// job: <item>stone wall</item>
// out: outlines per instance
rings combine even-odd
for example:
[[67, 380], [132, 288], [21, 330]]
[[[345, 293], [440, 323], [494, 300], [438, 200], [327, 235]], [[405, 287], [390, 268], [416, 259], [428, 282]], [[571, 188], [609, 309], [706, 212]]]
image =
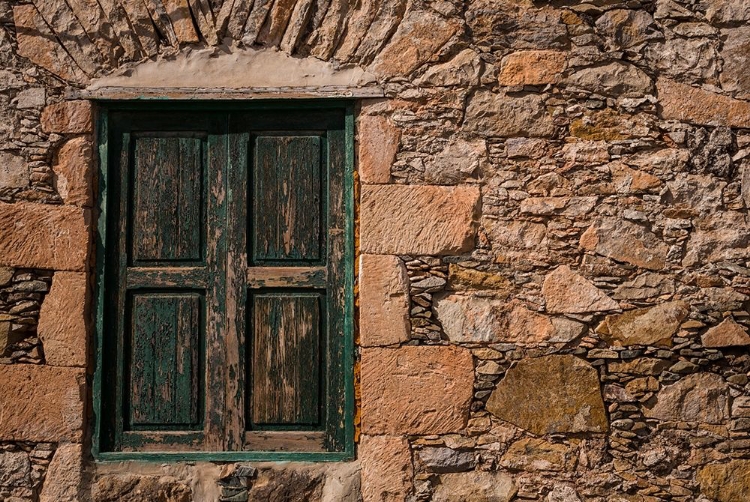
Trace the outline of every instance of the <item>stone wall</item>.
[[[0, 0], [0, 350], [0, 499], [16, 501], [129, 500], [357, 500], [359, 492], [365, 501], [738, 502], [750, 494], [750, 231], [750, 7], [745, 0], [536, 1], [526, 0], [144, 0]], [[338, 465], [95, 464], [89, 454], [90, 297], [93, 185], [93, 107], [71, 93], [115, 75], [122, 84], [142, 61], [170, 61], [187, 54], [246, 54], [259, 47], [326, 64], [338, 72], [358, 67], [384, 88], [385, 98], [360, 100], [357, 119], [359, 196], [359, 425], [357, 461]]]

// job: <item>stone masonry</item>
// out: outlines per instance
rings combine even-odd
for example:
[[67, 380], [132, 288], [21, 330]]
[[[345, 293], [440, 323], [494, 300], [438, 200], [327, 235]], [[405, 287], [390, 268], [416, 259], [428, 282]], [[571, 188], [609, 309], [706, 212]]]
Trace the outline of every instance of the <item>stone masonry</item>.
[[[504, 0], [0, 0], [0, 499], [15, 502], [129, 501], [600, 502], [743, 502], [750, 494], [750, 4], [745, 0]], [[322, 81], [339, 85], [343, 75], [367, 76], [353, 87], [382, 89], [383, 98], [357, 99], [358, 250], [357, 459], [340, 464], [206, 463], [96, 463], [91, 456], [92, 251], [96, 238], [96, 106], [80, 91], [155, 82], [169, 63], [191, 69], [232, 60], [231, 74], [252, 80], [237, 63], [258, 57], [280, 58], [297, 71], [283, 87], [304, 88], [312, 68], [325, 69]], [[226, 76], [194, 71], [203, 92]]]

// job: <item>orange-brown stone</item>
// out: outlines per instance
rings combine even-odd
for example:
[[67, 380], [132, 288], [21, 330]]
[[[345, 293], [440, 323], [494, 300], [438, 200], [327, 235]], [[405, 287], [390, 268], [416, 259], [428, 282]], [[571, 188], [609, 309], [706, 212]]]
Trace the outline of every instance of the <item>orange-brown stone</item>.
[[82, 444], [71, 443], [58, 446], [47, 471], [38, 502], [74, 502], [80, 500], [80, 496], [83, 468]]
[[659, 79], [657, 83], [658, 99], [662, 109], [661, 116], [667, 120], [676, 120], [701, 125], [713, 126], [746, 127], [750, 120], [750, 102], [735, 99], [698, 88], [666, 79]]
[[93, 120], [91, 102], [83, 100], [56, 103], [48, 106], [44, 110], [41, 117], [41, 123], [43, 131], [49, 133], [78, 134], [93, 132]]
[[53, 168], [56, 175], [56, 187], [64, 202], [68, 204], [90, 207], [93, 199], [92, 194], [92, 154], [91, 139], [87, 137], [77, 137], [64, 144], [58, 153], [56, 162]]
[[750, 345], [750, 336], [744, 328], [729, 317], [718, 325], [711, 328], [701, 337], [702, 343], [705, 347], [719, 347], [746, 346]]
[[360, 259], [359, 282], [360, 304], [360, 334], [362, 346], [380, 346], [397, 344], [408, 340], [410, 331], [409, 310], [409, 297], [408, 276], [404, 264], [396, 256], [382, 255], [362, 255]]
[[566, 61], [566, 54], [560, 51], [546, 50], [531, 50], [512, 53], [503, 59], [498, 80], [499, 84], [505, 86], [532, 85], [540, 85], [556, 83], [565, 67]]
[[376, 58], [370, 68], [376, 75], [385, 76], [406, 76], [426, 62], [457, 33], [461, 26], [457, 20], [444, 18], [431, 10], [411, 9], [404, 17], [390, 41]]
[[13, 11], [18, 47], [18, 55], [26, 58], [63, 79], [79, 83], [84, 83], [89, 79], [60, 44], [34, 5], [30, 4], [14, 6]]
[[473, 389], [474, 373], [472, 355], [467, 349], [451, 346], [407, 346], [396, 349], [366, 348], [362, 350], [361, 365], [362, 430], [366, 434], [442, 434], [460, 431], [466, 426]]
[[400, 132], [389, 121], [385, 116], [363, 116], [358, 120], [359, 150], [359, 155], [358, 159], [360, 180], [364, 183], [389, 183], [391, 168], [398, 150], [400, 138]]
[[456, 254], [470, 250], [473, 246], [476, 232], [476, 218], [479, 208], [479, 188], [471, 186], [459, 186], [453, 187], [435, 186], [371, 185], [363, 185], [361, 199], [361, 249], [363, 253], [384, 254], [418, 254], [437, 255]]
[[363, 502], [404, 502], [411, 491], [411, 480], [413, 473], [411, 455], [408, 442], [404, 437], [394, 436], [362, 436], [358, 451], [361, 468], [361, 489]]
[[86, 274], [81, 272], [56, 272], [53, 277], [52, 285], [49, 293], [42, 304], [38, 325], [38, 334], [42, 342], [47, 364], [55, 366], [86, 366], [87, 354], [86, 348], [87, 344], [87, 285]]
[[571, 270], [567, 265], [562, 265], [547, 275], [541, 288], [546, 301], [547, 311], [551, 313], [559, 313], [580, 314], [619, 310], [619, 305], [589, 281]]
[[85, 390], [85, 371], [77, 368], [61, 368], [23, 364], [17, 365], [0, 365], [0, 379], [3, 383], [3, 390], [0, 394], [0, 440], [52, 442], [79, 442], [82, 436]]
[[600, 388], [599, 378], [597, 370], [586, 362], [571, 355], [553, 355], [530, 359], [521, 360], [507, 372], [505, 377], [499, 383], [487, 402], [486, 409], [499, 418], [538, 435], [554, 433], [597, 432], [607, 432], [608, 423]]
[[55, 206], [31, 203], [18, 203], [10, 204], [0, 202], [0, 265], [15, 267], [61, 270], [82, 271], [87, 267], [89, 244], [90, 211], [74, 206]]

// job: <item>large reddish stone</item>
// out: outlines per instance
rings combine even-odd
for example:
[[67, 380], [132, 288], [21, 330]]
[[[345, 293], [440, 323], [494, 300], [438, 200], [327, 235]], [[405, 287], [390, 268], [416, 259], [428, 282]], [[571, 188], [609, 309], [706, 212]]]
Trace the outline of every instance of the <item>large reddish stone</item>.
[[89, 246], [89, 231], [91, 215], [88, 210], [73, 206], [58, 206], [29, 203], [21, 203], [9, 204], [0, 202], [0, 265], [15, 267], [61, 270], [84, 271], [87, 265]]
[[407, 346], [396, 349], [366, 348], [362, 350], [361, 365], [362, 430], [366, 434], [442, 434], [461, 431], [465, 426], [469, 415], [469, 405], [472, 397], [474, 374], [472, 355], [467, 349], [451, 346]]
[[92, 206], [93, 196], [92, 162], [93, 160], [91, 139], [87, 137], [78, 137], [69, 141], [62, 146], [57, 155], [57, 161], [53, 168], [57, 176], [56, 181], [56, 187], [64, 203], [88, 207]]
[[404, 17], [393, 36], [374, 61], [370, 68], [378, 76], [406, 76], [426, 62], [457, 33], [461, 26], [460, 22], [454, 19], [446, 19], [432, 10], [412, 9]]
[[750, 345], [750, 337], [745, 328], [737, 323], [732, 318], [728, 318], [719, 324], [711, 328], [704, 333], [701, 338], [702, 344], [706, 347], [719, 347], [746, 346]]
[[412, 254], [435, 255], [458, 254], [469, 250], [473, 247], [476, 230], [476, 216], [479, 210], [479, 188], [471, 186], [448, 187], [444, 186], [363, 185], [361, 199], [361, 251], [365, 253], [382, 254]]
[[18, 54], [65, 80], [80, 83], [86, 83], [88, 78], [59, 43], [54, 35], [33, 4], [16, 5], [13, 10], [18, 48]]
[[507, 372], [505, 377], [499, 383], [487, 402], [486, 409], [499, 418], [538, 435], [554, 433], [607, 432], [608, 423], [600, 388], [599, 378], [597, 370], [586, 362], [571, 355], [552, 355], [537, 358], [521, 360]]
[[688, 304], [682, 301], [673, 301], [647, 308], [636, 309], [620, 314], [607, 316], [601, 325], [597, 327], [597, 332], [601, 334], [603, 339], [611, 344], [620, 346], [645, 345], [671, 347], [673, 335], [678, 331], [680, 325], [690, 312], [690, 308]]
[[360, 259], [359, 281], [360, 305], [360, 329], [361, 345], [366, 347], [398, 344], [408, 340], [410, 331], [409, 310], [409, 297], [408, 276], [404, 264], [396, 256], [380, 255], [362, 255]]
[[658, 98], [662, 109], [661, 116], [667, 120], [676, 120], [701, 125], [715, 126], [746, 127], [750, 120], [750, 102], [730, 98], [699, 88], [665, 79], [659, 79], [657, 83]]
[[651, 270], [662, 270], [666, 264], [666, 258], [670, 248], [654, 234], [642, 226], [617, 218], [605, 218], [590, 227], [580, 238], [580, 245], [585, 249], [610, 258], [628, 263]]
[[91, 102], [83, 100], [56, 103], [48, 106], [44, 110], [41, 117], [41, 123], [43, 131], [49, 133], [78, 134], [93, 132], [93, 120]]
[[38, 326], [38, 333], [43, 345], [46, 363], [55, 366], [85, 366], [87, 354], [87, 289], [86, 273], [76, 272], [56, 272], [53, 277], [52, 285], [49, 293], [42, 304]]
[[583, 314], [619, 310], [619, 305], [589, 281], [571, 270], [567, 265], [562, 265], [546, 276], [542, 288], [542, 293], [545, 297], [547, 312], [554, 313]]
[[498, 79], [500, 85], [508, 86], [531, 85], [540, 85], [556, 83], [565, 67], [566, 63], [566, 52], [546, 50], [518, 51], [507, 56], [503, 60]]
[[363, 502], [404, 502], [411, 489], [413, 472], [411, 455], [408, 442], [405, 438], [396, 436], [363, 436], [358, 450], [361, 469], [361, 490]]
[[81, 442], [83, 424], [85, 389], [85, 374], [83, 369], [20, 364], [18, 365], [0, 365], [0, 382], [3, 382], [3, 389], [0, 393], [0, 440], [51, 442]]
[[361, 116], [357, 124], [358, 130], [359, 152], [358, 160], [360, 180], [364, 183], [389, 183], [391, 168], [398, 150], [400, 139], [400, 132], [389, 121], [385, 116]]

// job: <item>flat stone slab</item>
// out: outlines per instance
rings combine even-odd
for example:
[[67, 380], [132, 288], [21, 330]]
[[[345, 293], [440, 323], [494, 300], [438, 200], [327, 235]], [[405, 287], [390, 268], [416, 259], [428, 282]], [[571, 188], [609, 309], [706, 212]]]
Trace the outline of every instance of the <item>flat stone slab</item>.
[[363, 185], [361, 199], [361, 251], [365, 253], [384, 254], [448, 255], [466, 252], [473, 247], [477, 228], [476, 221], [479, 208], [480, 191], [478, 187], [470, 186], [449, 187], [445, 186]]
[[608, 423], [602, 398], [599, 379], [597, 370], [586, 362], [571, 355], [553, 355], [523, 360], [508, 370], [505, 377], [499, 383], [487, 402], [486, 409], [499, 418], [538, 435], [557, 433], [604, 432], [608, 431]]

